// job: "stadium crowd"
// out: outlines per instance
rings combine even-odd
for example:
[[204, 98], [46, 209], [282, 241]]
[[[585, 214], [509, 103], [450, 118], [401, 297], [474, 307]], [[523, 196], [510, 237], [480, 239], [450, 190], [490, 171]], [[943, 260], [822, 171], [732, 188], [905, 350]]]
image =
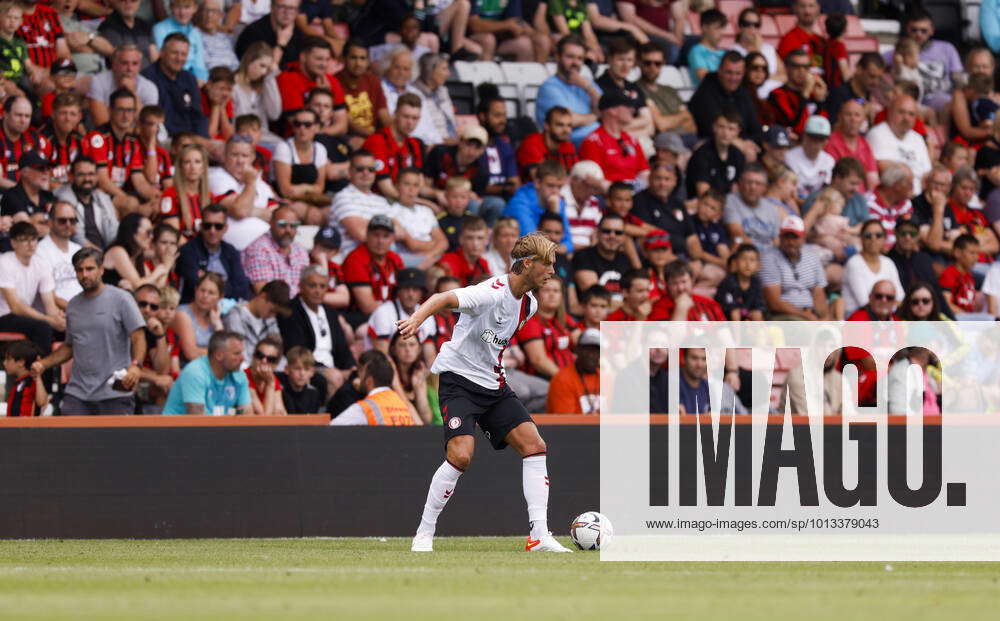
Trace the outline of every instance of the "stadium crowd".
[[[482, 282], [507, 271], [517, 237], [537, 230], [558, 244], [554, 277], [537, 292], [538, 310], [503, 353], [508, 382], [533, 412], [598, 413], [601, 320], [991, 320], [1000, 315], [1000, 129], [995, 53], [981, 42], [949, 42], [935, 38], [932, 15], [915, 6], [901, 20], [898, 41], [885, 53], [850, 53], [842, 38], [853, 17], [849, 1], [792, 0], [725, 13], [708, 0], [171, 0], [0, 1], [0, 191], [0, 326], [6, 346], [7, 415], [67, 414], [184, 413], [273, 415], [330, 412], [335, 424], [441, 424], [432, 361], [457, 321], [451, 312], [428, 319], [417, 338], [400, 339], [394, 328], [430, 294]], [[450, 76], [456, 60], [552, 62], [555, 70], [538, 87], [533, 117], [515, 115], [495, 84], [479, 84], [473, 114], [457, 115]], [[683, 360], [682, 403], [692, 410], [708, 404], [704, 357]], [[695, 88], [689, 98], [659, 79], [671, 64], [683, 68]], [[762, 24], [783, 8], [795, 21], [771, 43], [762, 34]], [[664, 360], [653, 357], [649, 377], [662, 378]], [[984, 20], [983, 37], [996, 50], [996, 32]], [[737, 388], [739, 371], [727, 363], [727, 381]]]

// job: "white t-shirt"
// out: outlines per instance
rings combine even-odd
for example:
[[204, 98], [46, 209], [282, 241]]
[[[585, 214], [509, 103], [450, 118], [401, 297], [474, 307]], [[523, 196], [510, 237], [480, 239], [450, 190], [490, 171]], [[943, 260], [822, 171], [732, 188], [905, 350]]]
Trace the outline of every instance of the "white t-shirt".
[[65, 253], [58, 248], [52, 240], [50, 236], [46, 236], [39, 242], [36, 255], [45, 260], [51, 269], [51, 272], [54, 282], [56, 296], [67, 301], [82, 291], [82, 288], [77, 280], [72, 262], [72, 257], [75, 252], [81, 249], [80, 245], [72, 241], [68, 241], [68, 249]]
[[[368, 327], [365, 334], [365, 350], [373, 348], [373, 343], [376, 338], [391, 339], [396, 331], [396, 321], [409, 318], [411, 313], [406, 312], [397, 299], [381, 303], [371, 314], [368, 321]], [[433, 317], [429, 317], [419, 326], [417, 335], [418, 341], [422, 343], [436, 336], [436, 325]]]
[[798, 146], [789, 150], [785, 156], [785, 163], [797, 176], [797, 193], [800, 199], [804, 199], [829, 184], [832, 180], [832, 171], [835, 164], [834, 158], [827, 152], [821, 151], [815, 160], [810, 160], [806, 155], [802, 146]]
[[848, 316], [859, 308], [868, 304], [869, 295], [873, 286], [881, 280], [890, 280], [895, 287], [897, 304], [903, 301], [905, 292], [900, 280], [895, 263], [889, 258], [885, 256], [880, 257], [880, 270], [876, 273], [872, 272], [860, 254], [856, 254], [846, 261], [843, 282], [843, 295], [845, 303], [845, 315]]
[[[228, 229], [223, 239], [241, 251], [262, 235], [269, 230], [269, 223], [257, 217], [249, 217], [238, 220], [230, 217], [228, 221]], [[209, 171], [209, 188], [213, 201], [231, 193], [239, 194], [244, 190], [244, 184], [236, 179], [222, 167], [211, 167]], [[253, 207], [260, 208], [266, 208], [271, 201], [277, 198], [271, 187], [258, 175], [256, 186], [257, 191]]]
[[337, 228], [341, 235], [342, 245], [336, 260], [341, 263], [345, 257], [359, 245], [358, 241], [350, 237], [341, 222], [345, 217], [360, 217], [367, 221], [372, 217], [379, 214], [395, 217], [394, 209], [382, 196], [372, 192], [365, 194], [352, 184], [348, 185], [335, 195], [329, 217], [329, 225]]
[[538, 305], [532, 293], [528, 292], [519, 299], [514, 297], [510, 290], [508, 274], [467, 287], [453, 290], [458, 299], [460, 316], [454, 328], [452, 339], [443, 345], [430, 371], [437, 374], [448, 371], [458, 374], [488, 389], [498, 389], [506, 380], [506, 374], [500, 361], [509, 341], [520, 327], [536, 312]]
[[325, 311], [321, 306], [318, 312], [314, 312], [300, 299], [300, 303], [305, 311], [315, 335], [316, 344], [313, 353], [316, 362], [330, 368], [335, 366], [332, 354], [332, 331]]
[[[293, 144], [293, 139], [289, 138], [288, 140], [278, 143], [273, 152], [272, 162], [280, 162], [290, 164], [301, 164], [296, 150]], [[314, 141], [313, 146], [314, 150], [313, 155], [312, 162], [318, 169], [324, 166], [329, 162], [326, 148], [320, 143]]]
[[932, 167], [926, 143], [922, 137], [911, 129], [902, 140], [896, 137], [889, 127], [887, 122], [882, 122], [871, 129], [866, 136], [875, 160], [894, 160], [907, 165], [913, 173], [913, 196], [920, 194], [922, 186], [921, 179]]
[[981, 290], [984, 294], [1000, 298], [1000, 262], [991, 264], [991, 265], [987, 271], [985, 277]]
[[[49, 264], [36, 252], [26, 266], [20, 262], [13, 251], [0, 254], [0, 288], [13, 289], [20, 301], [29, 306], [33, 305], [37, 294], [54, 291], [55, 284]], [[0, 316], [9, 314], [11, 310], [4, 296], [0, 295]]]
[[398, 221], [411, 237], [419, 241], [431, 241], [434, 229], [439, 228], [437, 219], [432, 210], [427, 205], [417, 204], [409, 208], [397, 202], [392, 205], [393, 210], [390, 215]]

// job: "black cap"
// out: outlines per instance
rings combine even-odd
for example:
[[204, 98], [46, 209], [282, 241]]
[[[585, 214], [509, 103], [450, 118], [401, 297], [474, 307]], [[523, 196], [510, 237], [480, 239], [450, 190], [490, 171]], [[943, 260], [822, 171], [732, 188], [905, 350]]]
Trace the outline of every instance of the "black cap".
[[603, 111], [616, 106], [622, 106], [633, 107], [633, 101], [623, 93], [619, 91], [611, 91], [603, 94], [599, 101], [599, 110]]
[[904, 228], [912, 229], [914, 231], [919, 231], [919, 227], [917, 223], [910, 219], [905, 219], [897, 221], [895, 228], [897, 232]]
[[388, 215], [379, 214], [372, 217], [369, 221], [367, 226], [367, 230], [370, 231], [377, 228], [381, 228], [393, 232], [395, 231], [395, 226], [393, 221]]
[[396, 284], [397, 288], [408, 287], [414, 287], [423, 289], [427, 289], [427, 281], [425, 272], [419, 269], [410, 267], [399, 270], [396, 274]]
[[36, 150], [31, 150], [23, 153], [18, 160], [18, 167], [21, 169], [33, 167], [43, 167], [47, 169], [51, 167], [49, 161], [42, 156], [41, 153]]
[[333, 249], [340, 249], [342, 241], [340, 233], [336, 228], [329, 226], [325, 226], [318, 229], [313, 241], [314, 245], [318, 245]]
[[52, 66], [51, 71], [52, 75], [57, 75], [61, 73], [77, 73], [78, 71], [76, 66], [73, 61], [67, 58], [57, 60]]

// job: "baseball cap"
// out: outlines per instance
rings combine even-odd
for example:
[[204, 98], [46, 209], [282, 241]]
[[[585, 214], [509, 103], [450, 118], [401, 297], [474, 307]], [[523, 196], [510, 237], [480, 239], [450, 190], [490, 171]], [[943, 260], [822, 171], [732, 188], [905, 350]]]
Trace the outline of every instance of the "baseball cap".
[[690, 152], [690, 149], [685, 146], [682, 139], [678, 134], [671, 132], [661, 132], [655, 136], [653, 143], [656, 150], [667, 150], [677, 154], [685, 154]]
[[488, 142], [488, 135], [486, 130], [482, 126], [473, 123], [465, 126], [461, 131], [460, 138], [464, 140], [476, 140], [485, 146]]
[[590, 346], [600, 347], [600, 330], [593, 328], [587, 328], [580, 337], [577, 347]]
[[764, 133], [764, 142], [771, 146], [773, 148], [791, 148], [791, 143], [786, 128], [779, 125], [773, 125]]
[[77, 68], [72, 60], [66, 58], [60, 59], [52, 66], [51, 72], [53, 75], [57, 75], [61, 73], [77, 73]]
[[669, 233], [663, 230], [656, 230], [647, 234], [644, 239], [644, 249], [666, 248], [668, 249], [672, 248]]
[[313, 241], [314, 245], [318, 245], [333, 249], [339, 249], [341, 246], [341, 236], [339, 232], [336, 228], [329, 226], [325, 226], [318, 229]]
[[600, 111], [604, 111], [613, 107], [622, 106], [632, 107], [633, 103], [625, 94], [619, 91], [605, 92], [600, 98], [598, 107]]
[[805, 227], [802, 218], [796, 215], [788, 215], [783, 220], [781, 224], [780, 231], [781, 234], [788, 233], [794, 233], [800, 236], [805, 236]]
[[419, 269], [410, 267], [399, 270], [396, 274], [396, 284], [397, 288], [408, 287], [413, 287], [426, 289], [427, 285], [426, 273]]
[[831, 134], [831, 126], [829, 120], [823, 116], [813, 115], [807, 121], [803, 132], [807, 135], [827, 137]]
[[370, 219], [367, 226], [367, 230], [370, 231], [374, 229], [379, 228], [394, 232], [395, 230], [395, 226], [393, 221], [389, 216], [381, 214], [377, 214]]
[[49, 162], [36, 150], [31, 150], [23, 153], [18, 160], [18, 168], [30, 168], [43, 167], [47, 169], [51, 167]]

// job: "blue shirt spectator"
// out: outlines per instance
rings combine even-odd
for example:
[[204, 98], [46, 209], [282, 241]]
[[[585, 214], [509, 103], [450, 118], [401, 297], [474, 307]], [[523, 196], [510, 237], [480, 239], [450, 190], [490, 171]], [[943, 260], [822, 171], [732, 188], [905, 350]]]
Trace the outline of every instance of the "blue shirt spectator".
[[980, 25], [982, 38], [990, 49], [995, 53], [1000, 53], [1000, 1], [996, 0], [983, 0], [980, 9]]
[[728, 50], [722, 49], [710, 49], [702, 43], [698, 43], [691, 48], [688, 55], [688, 67], [692, 80], [692, 85], [696, 87], [700, 84], [700, 80], [697, 75], [697, 69], [705, 69], [710, 73], [717, 71], [723, 57]]
[[247, 376], [240, 369], [244, 356], [243, 336], [234, 332], [220, 331], [213, 334], [209, 343], [207, 355], [197, 358], [186, 365], [170, 391], [163, 412], [167, 415], [195, 414], [214, 415], [242, 414], [251, 401]]
[[140, 73], [156, 85], [159, 93], [159, 104], [165, 111], [165, 127], [170, 136], [185, 131], [196, 133], [203, 137], [208, 138], [208, 120], [202, 112], [201, 94], [194, 74], [183, 69], [188, 55], [181, 53], [191, 47], [179, 39], [168, 38], [158, 62], [147, 67]]
[[[527, 184], [518, 189], [507, 204], [502, 214], [505, 217], [512, 217], [518, 220], [522, 234], [526, 234], [538, 230], [540, 218], [547, 210], [540, 202], [539, 191], [535, 183], [544, 183], [544, 178], [538, 181]], [[572, 237], [566, 210], [565, 200], [560, 196], [559, 201], [559, 214], [563, 222], [564, 235], [562, 241], [566, 248], [568, 253], [573, 253]]]
[[[591, 98], [587, 91], [580, 87], [568, 83], [558, 76], [554, 75], [547, 79], [540, 87], [537, 95], [535, 117], [536, 122], [539, 127], [544, 127], [545, 116], [550, 108], [557, 106], [562, 106], [577, 114], [592, 114]], [[598, 128], [599, 124], [596, 120], [592, 123], [575, 128], [571, 135], [571, 140], [576, 148], [592, 132]], [[601, 92], [600, 88], [595, 84], [594, 88]]]
[[165, 38], [170, 34], [177, 32], [183, 34], [188, 38], [190, 46], [187, 61], [184, 66], [184, 70], [191, 72], [198, 80], [207, 81], [208, 77], [208, 69], [205, 63], [205, 48], [201, 33], [190, 21], [186, 24], [180, 24], [175, 18], [171, 16], [153, 26], [153, 35], [157, 49], [162, 49]]

